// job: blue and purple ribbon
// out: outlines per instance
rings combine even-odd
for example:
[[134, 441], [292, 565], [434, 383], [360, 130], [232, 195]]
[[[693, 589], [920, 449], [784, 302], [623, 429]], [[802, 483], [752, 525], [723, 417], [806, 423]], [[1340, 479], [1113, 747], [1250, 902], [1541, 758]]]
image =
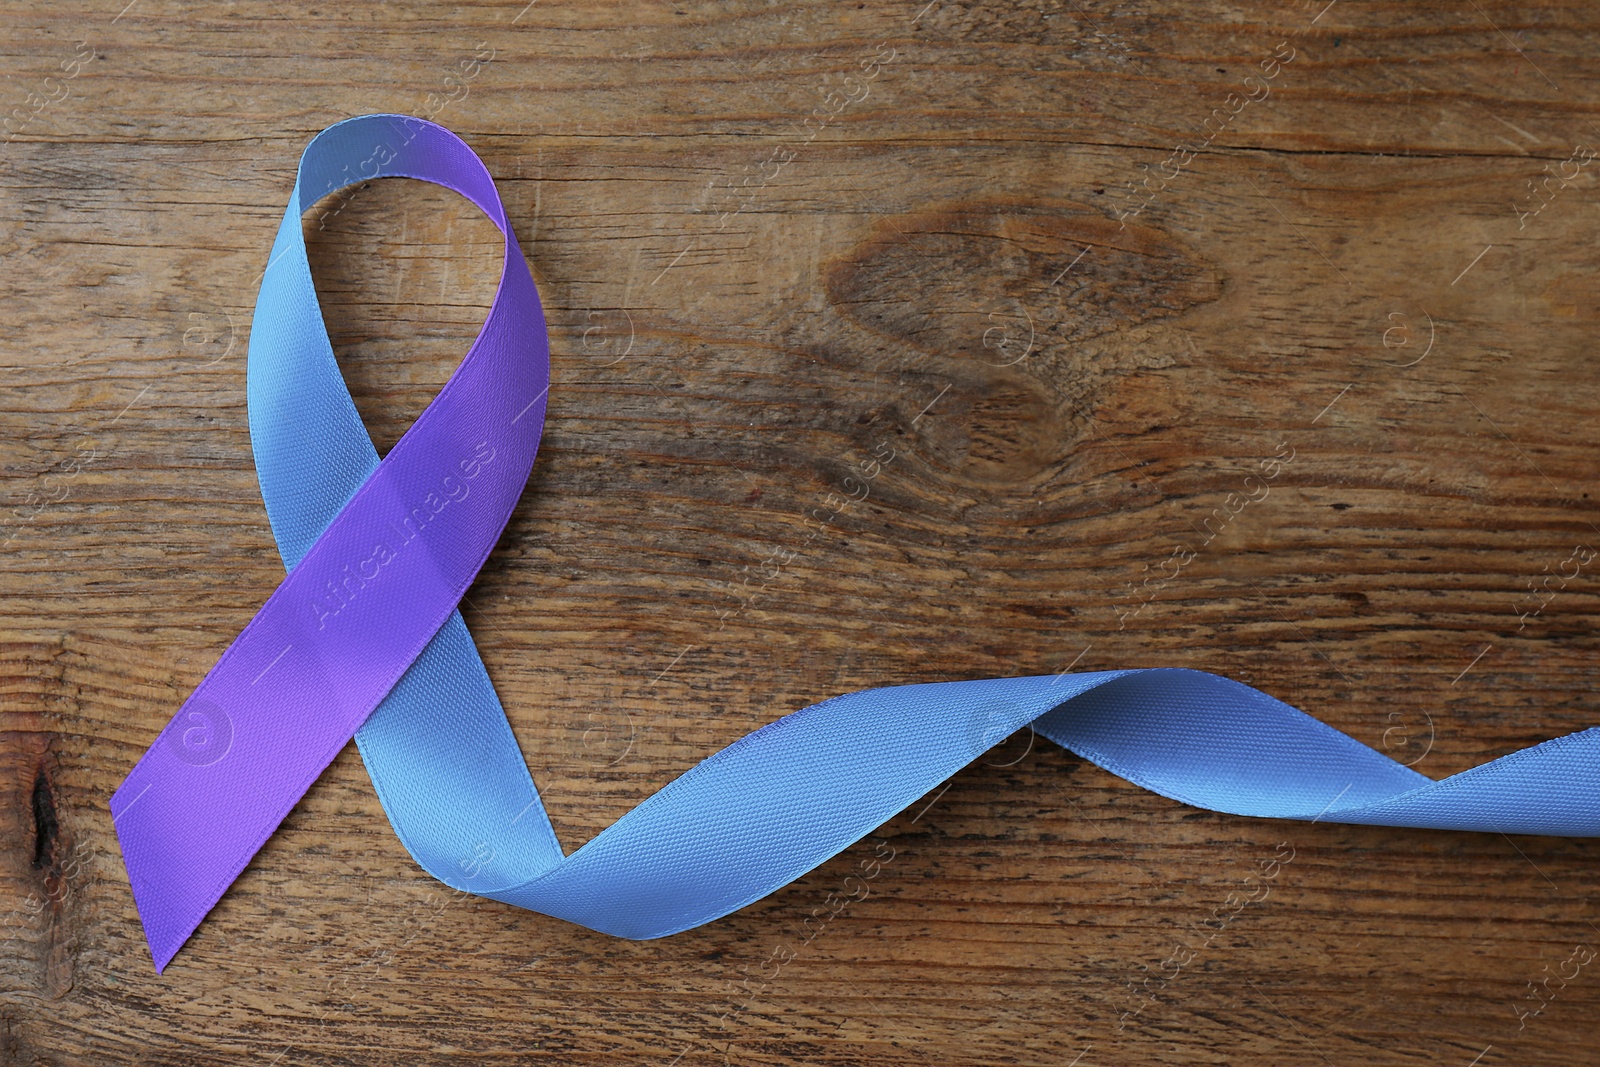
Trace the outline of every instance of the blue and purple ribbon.
[[[425, 119], [380, 113], [328, 127], [308, 144], [261, 285], [249, 343], [248, 394], [251, 437], [263, 499], [288, 574], [112, 795], [111, 813], [156, 969], [162, 970], [293, 807], [353, 735], [394, 830], [419, 864], [448, 885], [628, 938], [656, 938], [711, 921], [765, 896], [849, 847], [1023, 725], [1137, 785], [1196, 807], [1250, 816], [1530, 834], [1600, 836], [1600, 729], [1563, 736], [1436, 782], [1276, 699], [1220, 676], [1185, 669], [1145, 669], [901, 686], [849, 693], [784, 716], [702, 761], [568, 856], [563, 853], [457, 604], [493, 547], [527, 483], [540, 439], [550, 381], [548, 338], [538, 294], [487, 168], [459, 137]], [[454, 189], [479, 206], [504, 234], [503, 275], [483, 329], [447, 385], [381, 462], [349, 395], [324, 328], [305, 248], [301, 216], [323, 196], [377, 177], [414, 177]]]

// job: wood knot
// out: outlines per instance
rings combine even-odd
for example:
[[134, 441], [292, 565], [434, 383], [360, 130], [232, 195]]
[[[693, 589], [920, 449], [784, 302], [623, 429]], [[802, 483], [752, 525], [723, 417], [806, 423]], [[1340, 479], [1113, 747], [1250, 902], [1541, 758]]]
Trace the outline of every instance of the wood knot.
[[1082, 436], [1092, 433], [1087, 420], [1121, 379], [1132, 373], [1172, 365], [1177, 343], [1150, 344], [1155, 325], [1219, 297], [1222, 284], [1213, 270], [1184, 246], [1153, 228], [1120, 224], [1083, 205], [982, 201], [943, 206], [881, 222], [852, 252], [828, 265], [823, 278], [830, 303], [845, 317], [895, 344], [899, 375], [924, 374], [934, 390], [948, 383], [934, 417], [916, 419], [930, 454], [957, 479], [975, 487], [1015, 487], [1059, 472]]
[[44, 870], [58, 866], [57, 848], [60, 831], [50, 780], [45, 768], [41, 766], [36, 772], [31, 795], [31, 804], [34, 828], [34, 845], [31, 865], [34, 870]]

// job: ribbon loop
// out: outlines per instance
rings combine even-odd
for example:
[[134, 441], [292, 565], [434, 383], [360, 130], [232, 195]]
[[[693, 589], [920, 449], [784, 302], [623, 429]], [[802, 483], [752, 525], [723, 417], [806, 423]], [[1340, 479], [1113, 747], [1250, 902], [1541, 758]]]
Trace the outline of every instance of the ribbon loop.
[[[382, 701], [390, 713], [371, 721], [360, 742], [385, 806], [408, 848], [436, 876], [461, 882], [459, 860], [482, 841], [480, 822], [502, 812], [521, 813], [523, 829], [502, 850], [549, 864], [561, 855], [527, 771], [455, 604], [489, 553], [524, 486], [537, 448], [549, 381], [548, 342], [537, 292], [487, 170], [466, 145], [440, 126], [406, 116], [374, 115], [335, 124], [308, 145], [261, 286], [249, 347], [250, 430], [264, 502], [289, 573], [111, 799], [113, 816], [134, 894], [158, 968], [164, 965], [312, 782]], [[381, 463], [339, 373], [321, 317], [306, 254], [300, 215], [322, 196], [356, 180], [412, 176], [456, 189], [484, 210], [505, 236], [503, 271], [491, 312], [455, 374]], [[221, 756], [192, 759], [189, 723], [196, 715], [225, 725], [232, 742]], [[495, 774], [485, 781], [485, 753]]]

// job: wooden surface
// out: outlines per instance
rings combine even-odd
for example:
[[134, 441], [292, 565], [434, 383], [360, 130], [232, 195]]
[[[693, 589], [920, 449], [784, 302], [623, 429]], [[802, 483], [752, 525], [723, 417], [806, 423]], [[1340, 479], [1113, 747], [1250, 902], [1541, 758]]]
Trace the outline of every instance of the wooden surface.
[[[659, 942], [631, 943], [444, 889], [416, 867], [392, 834], [352, 745], [319, 781], [163, 977], [152, 973], [106, 809], [108, 794], [282, 576], [255, 485], [244, 403], [246, 341], [258, 278], [305, 140], [330, 121], [377, 109], [432, 115], [468, 139], [495, 174], [550, 311], [555, 375], [546, 440], [528, 493], [469, 598], [467, 617], [568, 851], [698, 760], [780, 714], [845, 690], [898, 682], [1155, 665], [1202, 667], [1254, 684], [1437, 778], [1599, 721], [1597, 653], [1595, 287], [1600, 26], [1586, 5], [1014, 2], [420, 5], [12, 3], [0, 47], [6, 142], [0, 146], [0, 657], [0, 1064], [1322, 1064], [1574, 1064], [1593, 1061], [1600, 1016], [1595, 842], [1264, 821], [1199, 812], [1142, 791], [1023, 733], [809, 877], [724, 920]], [[329, 331], [375, 439], [387, 448], [445, 380], [484, 316], [497, 271], [494, 230], [461, 199], [415, 182], [375, 182], [307, 217]], [[809, 942], [797, 931], [866, 856], [893, 860]], [[1271, 870], [1269, 896], [1236, 908], [1244, 878]], [[877, 454], [867, 500], [836, 510]]]

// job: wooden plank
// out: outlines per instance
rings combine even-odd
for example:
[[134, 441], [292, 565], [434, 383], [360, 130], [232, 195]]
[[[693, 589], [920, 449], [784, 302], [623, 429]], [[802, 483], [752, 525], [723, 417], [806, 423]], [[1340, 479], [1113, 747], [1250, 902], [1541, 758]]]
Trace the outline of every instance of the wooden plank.
[[[0, 338], [0, 911], [0, 1064], [769, 1063], [1585, 1063], [1596, 1034], [1594, 842], [1246, 820], [1187, 809], [1018, 736], [835, 861], [725, 921], [654, 943], [629, 943], [442, 888], [395, 841], [353, 748], [339, 757], [163, 977], [151, 972], [105, 806], [110, 791], [281, 576], [255, 486], [244, 408], [244, 358], [255, 286], [304, 140], [328, 122], [375, 109], [434, 115], [470, 140], [495, 174], [551, 315], [556, 381], [539, 469], [465, 612], [569, 851], [704, 756], [782, 713], [844, 690], [902, 682], [1159, 664], [1210, 669], [1256, 685], [1437, 777], [1595, 722], [1597, 580], [1589, 567], [1543, 602], [1528, 588], [1596, 541], [1592, 270], [1597, 232], [1595, 14], [1577, 5], [948, 3], [385, 5], [345, 10], [291, 0], [257, 8], [67, 3], [5, 6]], [[325, 203], [306, 222], [325, 316], [363, 417], [386, 448], [447, 378], [486, 312], [496, 277], [494, 229], [459, 198], [415, 183], [377, 182]], [[880, 844], [894, 856], [860, 899], [808, 936], [803, 925]], [[853, 490], [876, 455], [868, 497], [811, 534], [805, 517]], [[1270, 896], [1233, 914], [1229, 894], [1276, 857]]]

